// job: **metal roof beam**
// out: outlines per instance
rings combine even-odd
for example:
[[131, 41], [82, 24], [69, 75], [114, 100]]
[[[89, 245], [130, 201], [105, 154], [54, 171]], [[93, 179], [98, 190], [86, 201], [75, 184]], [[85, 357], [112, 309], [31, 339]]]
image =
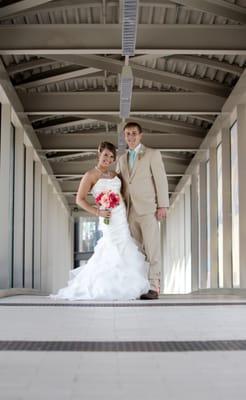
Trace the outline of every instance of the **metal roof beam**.
[[185, 62], [194, 63], [200, 65], [204, 65], [210, 68], [216, 68], [214, 69], [219, 70], [239, 76], [243, 73], [244, 69], [245, 68], [239, 67], [240, 66], [234, 64], [230, 64], [227, 62], [225, 62], [217, 60], [202, 56], [180, 55], [172, 55], [167, 58], [180, 60]]
[[[147, 118], [136, 116], [125, 119], [125, 123], [129, 122], [133, 120], [141, 125], [144, 130], [148, 130], [170, 134], [188, 135], [192, 136], [192, 132], [199, 136], [203, 137], [207, 133], [206, 129], [182, 121], [178, 121], [167, 119], [161, 119]], [[90, 117], [96, 120], [109, 122], [117, 124], [121, 122], [120, 118], [114, 115], [102, 115], [90, 115]]]
[[[24, 93], [20, 92], [19, 96], [23, 104], [26, 114], [50, 114], [54, 115], [65, 114], [81, 115], [81, 113], [92, 114], [98, 113], [107, 114], [114, 114], [118, 115], [119, 111], [119, 93], [111, 92], [90, 92], [50, 93]], [[193, 114], [219, 114], [224, 103], [225, 99], [220, 97], [198, 93], [170, 92], [148, 92], [133, 92], [131, 106], [131, 117], [135, 114]]]
[[[109, 141], [116, 145], [117, 145], [117, 132], [113, 133], [109, 133], [101, 132], [103, 133], [94, 135], [88, 134], [77, 134], [43, 135], [37, 135], [42, 146], [42, 152], [56, 151], [59, 152], [80, 152], [97, 151], [99, 141]], [[193, 136], [175, 135], [166, 135], [154, 133], [148, 134], [144, 132], [143, 139], [143, 143], [148, 146], [165, 150], [171, 149], [173, 151], [187, 151], [197, 151], [199, 148], [203, 138]]]
[[80, 78], [99, 77], [97, 76], [103, 77], [103, 73], [99, 69], [90, 67], [88, 68], [83, 68], [70, 71], [64, 73], [64, 69], [69, 69], [68, 67], [54, 70], [49, 71], [44, 73], [38, 74], [38, 76], [33, 75], [32, 77], [26, 80], [15, 85], [16, 88], [35, 88], [37, 87], [64, 81], [74, 79]]
[[23, 72], [25, 71], [34, 69], [57, 63], [57, 61], [55, 60], [48, 59], [44, 58], [40, 58], [30, 61], [26, 62], [22, 62], [18, 64], [8, 66], [6, 69], [9, 75], [13, 75], [17, 73]]
[[[31, 14], [40, 12], [45, 11], [47, 12], [60, 10], [84, 8], [97, 8], [102, 6], [102, 0], [57, 0], [59, 1], [54, 1], [38, 6], [34, 6], [28, 9], [23, 9], [25, 8], [19, 10], [15, 9], [9, 10], [9, 12], [5, 12], [6, 16], [1, 19], [7, 19], [12, 18], [17, 15], [24, 15], [26, 16]], [[140, 6], [145, 7], [145, 6], [150, 7], [154, 6], [168, 8], [176, 8], [176, 5], [169, 0], [139, 0]], [[118, 7], [119, 3], [119, 0], [113, 1], [111, 0], [107, 7], [114, 7], [112, 6]]]
[[97, 156], [96, 152], [77, 152], [79, 153], [72, 152], [72, 153], [64, 155], [54, 156], [48, 158], [48, 161], [52, 163], [55, 162], [67, 161], [74, 160], [78, 158], [85, 159], [86, 161], [92, 159], [96, 159], [97, 157]]
[[10, 17], [19, 13], [24, 13], [29, 9], [38, 6], [42, 5], [51, 1], [53, 0], [20, 0], [22, 1], [17, 1], [14, 3], [4, 6], [0, 8], [0, 19], [5, 19]]
[[241, 7], [235, 4], [229, 3], [228, 1], [218, 0], [172, 0], [173, 3], [182, 5], [187, 7], [193, 9], [209, 13], [242, 23], [242, 24], [246, 24], [246, 7]]
[[[90, 118], [83, 118], [85, 119], [81, 119], [68, 121], [65, 119], [63, 120], [66, 122], [62, 122], [62, 118], [59, 122], [55, 120], [53, 124], [50, 123], [45, 126], [41, 126], [40, 128], [33, 128], [38, 132], [44, 132], [52, 130], [57, 130], [67, 128], [75, 127], [79, 125], [90, 124], [95, 124], [95, 120]], [[91, 131], [97, 133], [97, 130], [94, 129]], [[101, 128], [100, 131], [102, 130]]]
[[[173, 120], [169, 119], [164, 119], [144, 118], [139, 118], [137, 115], [132, 118], [125, 119], [125, 123], [133, 120], [141, 125], [144, 130], [166, 133], [167, 134], [176, 134], [183, 135], [192, 136], [192, 132], [197, 136], [205, 137], [207, 130], [203, 128], [186, 122]], [[96, 121], [111, 123], [117, 125], [121, 123], [120, 117], [113, 115], [89, 114], [91, 115], [84, 115], [84, 119], [78, 118], [77, 120], [74, 118], [70, 121], [64, 118], [58, 122], [55, 118], [52, 125], [52, 121], [48, 121], [47, 125], [35, 129], [39, 132], [55, 129], [62, 126], [59, 124], [67, 123], [71, 126], [82, 125], [86, 118]], [[87, 133], [96, 133], [103, 130], [101, 129], [98, 130], [95, 129], [84, 132]], [[205, 115], [205, 119], [210, 117]], [[213, 122], [212, 118], [209, 122]], [[195, 115], [194, 118], [198, 118]], [[202, 119], [202, 117], [198, 116]]]
[[[190, 91], [198, 91], [202, 93], [206, 93], [219, 96], [226, 97], [230, 94], [230, 89], [224, 85], [216, 82], [212, 82], [208, 80], [198, 79], [171, 72], [158, 70], [140, 65], [130, 61], [130, 64], [134, 77], [160, 83], [166, 85], [170, 85]], [[84, 55], [82, 56], [76, 55], [53, 56], [57, 61], [74, 63], [80, 65], [102, 69], [111, 73], [120, 74], [124, 65], [122, 61], [111, 58], [94, 55]]]
[[137, 116], [127, 120], [126, 122], [133, 120], [138, 123], [145, 129], [152, 130], [156, 132], [160, 132], [170, 134], [175, 134], [191, 136], [195, 136], [204, 137], [206, 134], [206, 129], [187, 123], [182, 121], [178, 121], [169, 119], [162, 119], [156, 120], [153, 118], [142, 118]]
[[[33, 25], [0, 25], [0, 54], [77, 54], [121, 54], [121, 24], [46, 24]], [[138, 25], [138, 30], [135, 54], [152, 53], [156, 54], [160, 53], [163, 55], [164, 51], [185, 54], [246, 54], [245, 38], [246, 36], [246, 26], [236, 25], [206, 25], [178, 24], [170, 25], [166, 24]]]

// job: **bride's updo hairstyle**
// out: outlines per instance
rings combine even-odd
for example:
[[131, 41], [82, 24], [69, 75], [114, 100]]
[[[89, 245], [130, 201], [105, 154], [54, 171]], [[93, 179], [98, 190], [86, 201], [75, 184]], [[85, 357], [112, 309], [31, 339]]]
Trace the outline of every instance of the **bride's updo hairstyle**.
[[104, 141], [106, 142], [101, 142], [99, 145], [98, 149], [98, 153], [100, 154], [104, 151], [103, 150], [107, 149], [108, 150], [112, 153], [114, 157], [114, 162], [116, 159], [116, 148], [113, 143], [108, 142]]

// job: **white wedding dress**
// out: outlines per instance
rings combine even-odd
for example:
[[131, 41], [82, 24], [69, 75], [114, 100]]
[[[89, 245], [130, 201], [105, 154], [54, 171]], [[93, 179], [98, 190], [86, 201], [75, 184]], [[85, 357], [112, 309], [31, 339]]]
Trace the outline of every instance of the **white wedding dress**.
[[[60, 289], [56, 295], [49, 296], [56, 299], [81, 300], [130, 300], [139, 298], [141, 294], [147, 293], [149, 289], [148, 274], [149, 264], [145, 261], [145, 257], [138, 249], [130, 233], [127, 220], [124, 202], [121, 197], [119, 205], [112, 210], [109, 225], [105, 224], [100, 216], [99, 226], [103, 233], [96, 245], [92, 256], [85, 265], [70, 271], [70, 278], [67, 287]], [[92, 194], [95, 197], [103, 191], [110, 189], [114, 192], [120, 194], [121, 180], [116, 176], [110, 179], [100, 178], [92, 188]]]

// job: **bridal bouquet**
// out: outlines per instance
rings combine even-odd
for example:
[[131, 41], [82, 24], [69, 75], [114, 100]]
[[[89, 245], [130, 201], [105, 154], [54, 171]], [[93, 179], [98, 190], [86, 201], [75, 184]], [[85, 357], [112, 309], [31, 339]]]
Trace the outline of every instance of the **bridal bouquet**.
[[[95, 198], [96, 204], [100, 205], [104, 210], [110, 210], [114, 208], [119, 205], [120, 201], [120, 196], [116, 193], [115, 193], [111, 190], [107, 190], [102, 192]], [[104, 218], [104, 222], [105, 224], [109, 224], [109, 218]]]

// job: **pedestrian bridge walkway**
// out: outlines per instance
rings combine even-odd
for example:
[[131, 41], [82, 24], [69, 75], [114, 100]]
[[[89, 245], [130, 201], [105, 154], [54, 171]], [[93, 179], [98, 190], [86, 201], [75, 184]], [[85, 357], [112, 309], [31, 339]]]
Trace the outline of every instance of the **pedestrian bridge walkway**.
[[54, 301], [44, 296], [32, 296], [24, 295], [0, 298], [0, 318], [1, 322], [0, 339], [0, 387], [2, 399], [21, 400], [37, 399], [68, 400], [89, 399], [139, 399], [146, 400], [151, 398], [176, 399], [238, 399], [245, 399], [246, 319], [246, 292], [241, 291], [228, 291], [218, 295], [216, 291], [209, 293], [204, 292], [186, 295], [163, 295], [160, 300], [151, 302], [138, 301], [124, 302], [74, 302]]
[[[246, 4], [244, 0], [157, 0], [103, 0], [23, 1], [9, 0], [0, 2], [0, 400], [188, 400], [241, 400], [246, 398], [246, 156]], [[153, 302], [99, 303], [54, 301], [40, 294], [56, 293], [67, 284], [70, 269], [80, 267], [93, 252], [100, 235], [97, 217], [84, 212], [76, 203], [76, 196], [82, 176], [98, 164], [98, 145], [105, 141], [115, 144], [119, 155], [126, 151], [123, 128], [127, 121], [137, 122], [143, 129], [143, 144], [160, 152], [167, 174], [170, 205], [167, 216], [154, 240], [161, 240], [161, 299]], [[88, 193], [87, 202], [93, 204], [92, 195]]]

